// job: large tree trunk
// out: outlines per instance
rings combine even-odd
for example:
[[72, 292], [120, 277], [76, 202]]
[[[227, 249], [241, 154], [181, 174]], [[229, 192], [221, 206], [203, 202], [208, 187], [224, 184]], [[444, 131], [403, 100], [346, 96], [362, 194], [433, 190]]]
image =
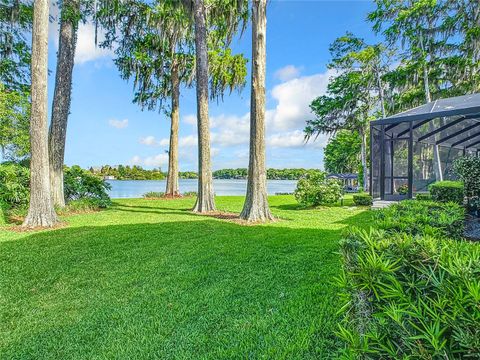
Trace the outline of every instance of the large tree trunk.
[[73, 0], [68, 0], [63, 2], [60, 25], [59, 40], [59, 48], [57, 56], [56, 78], [52, 111], [52, 118], [49, 131], [49, 148], [50, 178], [52, 195], [54, 204], [60, 207], [65, 207], [63, 175], [63, 171], [65, 148], [67, 125], [71, 101], [72, 80], [76, 43], [76, 33], [78, 26], [78, 21], [74, 20], [79, 9], [79, 1]]
[[368, 191], [368, 184], [369, 186], [368, 177], [367, 155], [367, 137], [365, 129], [360, 129], [359, 134], [360, 132], [361, 140], [361, 164], [363, 172], [362, 181], [363, 179], [363, 187], [364, 191]]
[[43, 227], [53, 227], [58, 221], [54, 209], [50, 191], [47, 128], [48, 107], [47, 103], [48, 99], [47, 92], [48, 60], [48, 42], [49, 8], [48, 0], [36, 0], [34, 3], [34, 13], [32, 39], [32, 75], [31, 96], [32, 100], [30, 130], [31, 154], [31, 161], [30, 168], [31, 172], [30, 189], [30, 202], [28, 214], [24, 222], [23, 226], [28, 228]]
[[252, 0], [252, 62], [251, 95], [250, 128], [250, 147], [248, 177], [246, 200], [242, 211], [240, 217], [245, 220], [253, 222], [272, 220], [273, 218], [269, 208], [267, 193], [265, 155], [265, 88], [266, 66], [266, 0]]
[[169, 158], [168, 172], [165, 196], [168, 197], [175, 197], [180, 196], [179, 187], [179, 177], [178, 154], [179, 119], [179, 105], [180, 85], [178, 73], [178, 68], [174, 63], [172, 66], [172, 76], [171, 83], [172, 81], [171, 108], [171, 126], [170, 135]]
[[208, 105], [209, 96], [208, 91], [208, 57], [207, 44], [206, 13], [204, 0], [194, 0], [195, 37], [196, 53], [196, 82], [197, 104], [198, 144], [198, 170], [199, 174], [198, 183], [198, 191], [197, 200], [195, 205], [193, 211], [201, 213], [206, 213], [215, 210], [215, 204], [211, 166], [210, 147], [210, 135]]

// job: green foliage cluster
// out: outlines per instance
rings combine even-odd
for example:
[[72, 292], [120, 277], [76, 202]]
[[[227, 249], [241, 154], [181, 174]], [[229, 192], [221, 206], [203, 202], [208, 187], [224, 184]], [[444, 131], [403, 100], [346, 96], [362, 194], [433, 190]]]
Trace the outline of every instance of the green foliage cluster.
[[358, 194], [353, 194], [353, 202], [358, 206], [369, 206], [373, 204], [373, 198], [370, 194], [366, 193], [360, 193]]
[[408, 193], [408, 184], [403, 184], [397, 188], [397, 190], [398, 194], [403, 195], [407, 195]]
[[196, 179], [198, 178], [198, 174], [196, 172], [190, 171], [186, 171], [184, 172], [179, 172], [179, 178], [184, 179]]
[[164, 197], [165, 193], [163, 192], [157, 192], [151, 191], [144, 194], [143, 193], [143, 198], [149, 199], [162, 198]]
[[467, 199], [467, 204], [470, 211], [478, 212], [480, 209], [480, 157], [468, 156], [461, 158], [457, 159], [454, 163], [454, 171], [464, 183], [464, 187], [465, 195]]
[[88, 199], [92, 203], [96, 204], [100, 208], [104, 208], [110, 205], [111, 201], [107, 191], [112, 187], [101, 178], [92, 174], [87, 171], [82, 169], [78, 166], [73, 166], [69, 168], [65, 168], [64, 173], [64, 186], [65, 198], [68, 203], [72, 201], [83, 199]]
[[453, 202], [458, 204], [463, 205], [464, 199], [464, 186], [463, 182], [457, 181], [441, 181], [430, 185], [429, 190], [433, 200], [440, 202]]
[[340, 200], [343, 194], [343, 186], [338, 180], [332, 179], [327, 179], [325, 172], [312, 172], [299, 179], [294, 195], [297, 201], [304, 206], [316, 206], [336, 203]]
[[29, 198], [29, 187], [30, 173], [28, 168], [14, 163], [5, 163], [0, 165], [0, 207], [4, 209], [4, 211], [19, 207], [24, 207], [28, 204]]
[[418, 193], [415, 198], [416, 200], [423, 201], [431, 201], [432, 199], [432, 198], [431, 194], [427, 193]]
[[24, 158], [28, 156], [30, 149], [29, 136], [30, 106], [29, 93], [26, 91], [8, 89], [0, 82], [0, 147], [4, 158], [11, 160], [15, 160]]
[[189, 192], [184, 192], [183, 195], [185, 197], [197, 197], [198, 193], [195, 191], [187, 191]]
[[404, 233], [412, 235], [429, 235], [444, 238], [461, 239], [464, 232], [464, 225], [465, 215], [463, 206], [453, 203], [441, 203], [430, 201], [406, 200], [374, 213], [375, 219], [376, 227], [385, 231], [390, 234], [400, 233]]
[[405, 233], [389, 233], [376, 229], [368, 231], [351, 228], [341, 242], [341, 252], [343, 260], [342, 272], [338, 280], [341, 290], [343, 320], [337, 333], [345, 343], [344, 358], [349, 359], [476, 359], [480, 357], [480, 253], [480, 244], [441, 239], [429, 235], [415, 236]]
[[360, 166], [360, 160], [361, 140], [358, 132], [354, 132], [345, 130], [339, 130], [329, 141], [324, 150], [324, 163], [326, 171], [332, 173], [353, 173], [357, 172]]
[[131, 167], [122, 165], [116, 166], [105, 165], [98, 169], [90, 168], [89, 171], [95, 175], [104, 177], [108, 176], [112, 176], [118, 180], [161, 180], [165, 179], [165, 174], [159, 169], [148, 170], [136, 165]]

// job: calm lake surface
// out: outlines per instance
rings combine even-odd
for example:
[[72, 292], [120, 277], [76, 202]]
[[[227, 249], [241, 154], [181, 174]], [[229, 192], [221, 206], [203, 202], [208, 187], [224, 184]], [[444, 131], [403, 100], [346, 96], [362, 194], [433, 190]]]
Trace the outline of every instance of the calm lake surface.
[[[153, 191], [158, 192], [165, 192], [166, 180], [131, 180], [133, 181], [114, 180], [106, 181], [111, 184], [112, 188], [109, 193], [111, 198], [141, 198], [147, 192]], [[219, 179], [214, 179], [214, 189], [216, 195], [245, 195], [247, 180]], [[276, 193], [291, 193], [295, 190], [297, 181], [295, 180], [268, 180], [267, 184], [268, 194], [273, 195]], [[179, 183], [181, 193], [192, 191], [197, 191], [197, 179], [181, 179]]]

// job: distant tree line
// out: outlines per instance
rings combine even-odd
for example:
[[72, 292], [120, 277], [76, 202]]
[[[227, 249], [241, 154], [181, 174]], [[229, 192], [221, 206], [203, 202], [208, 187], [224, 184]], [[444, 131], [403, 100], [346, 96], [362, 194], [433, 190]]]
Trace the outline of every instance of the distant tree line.
[[[150, 170], [137, 165], [133, 166], [127, 166], [121, 165], [115, 166], [105, 165], [99, 168], [92, 167], [88, 170], [93, 174], [104, 177], [113, 177], [118, 180], [163, 180], [167, 178], [167, 173], [158, 168]], [[297, 180], [305, 175], [320, 172], [320, 170], [314, 169], [305, 169], [301, 168], [295, 169], [277, 169], [271, 168], [267, 170], [267, 179], [272, 180]], [[218, 179], [248, 179], [248, 168], [238, 168], [236, 169], [222, 169], [213, 172], [213, 178]], [[179, 179], [198, 179], [198, 173], [193, 171], [186, 171], [178, 173]]]
[[[320, 172], [316, 169], [305, 169], [301, 168], [295, 169], [280, 169], [268, 168], [267, 171], [267, 179], [272, 180], [297, 180], [303, 176], [311, 173]], [[213, 172], [213, 177], [217, 179], [246, 179], [248, 176], [248, 168], [238, 168], [236, 169], [224, 169], [218, 170]]]

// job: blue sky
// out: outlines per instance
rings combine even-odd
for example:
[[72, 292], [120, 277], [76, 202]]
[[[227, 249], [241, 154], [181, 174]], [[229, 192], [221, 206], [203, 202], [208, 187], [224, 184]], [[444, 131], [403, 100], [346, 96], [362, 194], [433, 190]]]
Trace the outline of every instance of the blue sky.
[[[315, 142], [304, 145], [302, 131], [306, 121], [311, 117], [308, 106], [312, 99], [324, 93], [330, 74], [326, 68], [329, 59], [328, 46], [337, 37], [349, 31], [374, 42], [370, 24], [365, 21], [367, 13], [374, 7], [372, 1], [286, 1], [270, 0], [267, 12], [267, 166], [278, 168], [296, 167], [323, 168], [323, 148], [327, 138], [321, 137]], [[112, 52], [94, 47], [92, 24], [87, 24], [80, 27], [74, 74], [71, 114], [69, 120], [65, 160], [67, 165], [77, 164], [83, 167], [98, 166], [105, 164], [141, 165], [146, 168], [161, 167], [165, 170], [168, 162], [166, 151], [168, 147], [169, 121], [163, 113], [142, 111], [132, 101], [132, 84], [120, 79], [118, 72], [112, 61]], [[226, 96], [223, 102], [211, 102], [210, 109], [212, 141], [213, 169], [248, 166], [248, 137], [250, 81], [243, 91]], [[197, 170], [197, 160], [195, 114], [196, 108], [194, 89], [183, 89], [180, 101], [181, 118], [180, 131], [180, 171]], [[51, 71], [49, 82], [50, 105], [53, 94], [57, 45], [55, 24], [50, 30], [49, 67]], [[249, 28], [244, 35], [233, 44], [234, 51], [243, 53], [247, 58], [251, 58], [251, 33]]]

